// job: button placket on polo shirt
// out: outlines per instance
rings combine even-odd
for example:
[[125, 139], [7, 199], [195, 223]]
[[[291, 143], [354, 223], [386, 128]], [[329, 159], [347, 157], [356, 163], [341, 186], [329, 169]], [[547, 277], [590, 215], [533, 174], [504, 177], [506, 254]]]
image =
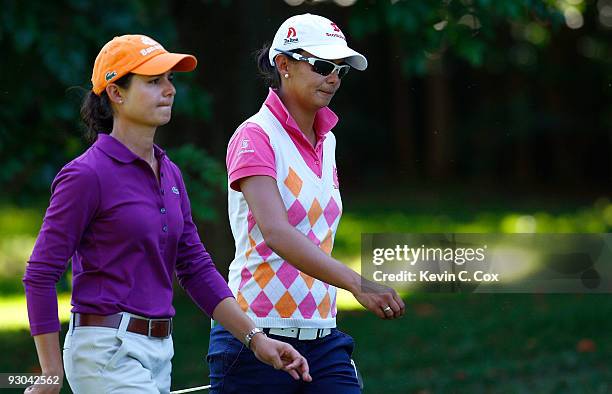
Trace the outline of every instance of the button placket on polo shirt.
[[[164, 173], [162, 169], [160, 164], [160, 185], [161, 187], [160, 192], [162, 195], [164, 194], [163, 189], [163, 183]], [[162, 197], [162, 205], [160, 209], [160, 212], [162, 215], [167, 213], [166, 212], [165, 203]]]
[[159, 200], [158, 204], [159, 214], [161, 216], [160, 221], [161, 226], [160, 231], [160, 251], [164, 252], [167, 241], [169, 230], [168, 222], [166, 194], [165, 192], [166, 186], [165, 177], [164, 175], [165, 171], [164, 160], [159, 158], [159, 167], [160, 177], [159, 182], [156, 180], [156, 185], [159, 191]]
[[[302, 149], [305, 149], [313, 161], [316, 167], [317, 171], [313, 171], [317, 177], [317, 178], [322, 179], [322, 155], [320, 155], [322, 150], [325, 137], [317, 133], [317, 141], [314, 147], [300, 130], [289, 123], [286, 123], [286, 127], [290, 128], [292, 132], [296, 137], [299, 141], [295, 141], [290, 137], [292, 141], [300, 153], [301, 155]], [[305, 160], [303, 156], [301, 157]]]
[[322, 142], [320, 138], [313, 150], [312, 148], [310, 152], [314, 157], [314, 164], [316, 165], [317, 171], [317, 177], [322, 178], [322, 157], [321, 159], [320, 154], [322, 147]]

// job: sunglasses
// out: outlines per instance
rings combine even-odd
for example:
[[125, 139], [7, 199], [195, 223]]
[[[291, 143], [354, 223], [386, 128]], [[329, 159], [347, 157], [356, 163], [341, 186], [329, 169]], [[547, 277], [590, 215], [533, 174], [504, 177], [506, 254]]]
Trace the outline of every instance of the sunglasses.
[[339, 65], [327, 60], [322, 59], [313, 57], [306, 57], [297, 53], [293, 52], [289, 52], [278, 49], [274, 49], [296, 60], [300, 61], [304, 61], [308, 63], [312, 66], [312, 70], [317, 73], [323, 76], [327, 76], [334, 72], [337, 72], [339, 78], [346, 76], [351, 67], [346, 64]]

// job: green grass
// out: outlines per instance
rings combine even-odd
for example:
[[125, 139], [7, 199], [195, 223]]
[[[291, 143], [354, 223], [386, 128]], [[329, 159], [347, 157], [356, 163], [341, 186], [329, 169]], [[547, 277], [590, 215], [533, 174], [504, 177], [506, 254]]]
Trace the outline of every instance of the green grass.
[[[557, 392], [564, 387], [570, 392], [596, 392], [612, 379], [609, 362], [612, 351], [610, 335], [612, 324], [607, 317], [612, 311], [612, 300], [607, 296], [544, 295], [470, 295], [423, 296], [407, 300], [410, 312], [402, 320], [395, 322], [382, 322], [362, 314], [348, 314], [338, 323], [353, 334], [358, 344], [355, 355], [371, 393], [382, 392], [376, 389], [384, 387], [386, 393], [431, 392], [530, 392]], [[593, 352], [581, 352], [576, 348], [580, 340], [590, 340], [595, 344]]]
[[[360, 309], [352, 297], [344, 295], [339, 301], [338, 326], [356, 339], [355, 360], [364, 377], [365, 393], [603, 393], [612, 392], [612, 318], [612, 297], [606, 295], [441, 294], [421, 294], [407, 297], [407, 316], [397, 321], [382, 321]], [[519, 232], [528, 230], [539, 232], [609, 232], [612, 227], [612, 205], [607, 199], [588, 204], [539, 203], [535, 204], [505, 202], [466, 204], [467, 197], [449, 196], [444, 200], [412, 199], [409, 203], [401, 196], [353, 199], [346, 207], [335, 243], [334, 254], [353, 267], [359, 268], [359, 245], [361, 232]], [[174, 304], [177, 308], [173, 378], [173, 388], [191, 387], [208, 383], [206, 357], [210, 322], [180, 290]], [[22, 297], [0, 296], [0, 353], [0, 372], [34, 372], [38, 364], [33, 342], [26, 328], [25, 309]], [[0, 246], [0, 293], [20, 292], [19, 276], [23, 266], [25, 241], [32, 243], [43, 212], [11, 209], [0, 222], [16, 228], [15, 233], [6, 233]], [[10, 270], [17, 273], [11, 278], [1, 276]], [[3, 286], [3, 280], [14, 283]], [[59, 305], [68, 305], [66, 299]]]
[[[612, 357], [612, 318], [612, 298], [606, 295], [535, 295], [454, 294], [450, 295], [420, 295], [406, 299], [408, 313], [398, 321], [382, 321], [363, 311], [344, 311], [339, 314], [338, 325], [344, 331], [352, 335], [356, 342], [354, 357], [364, 379], [366, 393], [541, 393], [600, 393], [609, 392], [612, 376], [609, 361]], [[204, 360], [208, 345], [209, 321], [186, 296], [180, 294], [174, 302], [177, 309], [173, 377], [173, 388], [190, 387], [208, 383], [208, 370]], [[33, 341], [25, 330], [0, 332], [0, 371], [22, 372], [35, 370], [37, 363]], [[63, 325], [62, 337], [67, 328]]]

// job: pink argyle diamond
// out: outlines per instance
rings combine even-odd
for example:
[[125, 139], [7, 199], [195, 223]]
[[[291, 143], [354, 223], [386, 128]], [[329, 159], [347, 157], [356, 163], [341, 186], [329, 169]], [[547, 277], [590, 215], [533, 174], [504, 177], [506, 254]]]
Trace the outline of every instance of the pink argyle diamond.
[[312, 230], [311, 229], [307, 235], [307, 236], [314, 244], [318, 246], [320, 243], [319, 239], [316, 236]]
[[255, 219], [251, 211], [249, 211], [247, 216], [248, 228], [248, 232], [250, 233], [256, 223]]
[[305, 209], [299, 201], [300, 200], [296, 200], [290, 207], [287, 211], [288, 219], [289, 223], [293, 226], [295, 226], [301, 222], [307, 214]]
[[266, 317], [273, 308], [273, 304], [262, 290], [257, 297], [253, 300], [250, 306], [252, 311], [254, 312], [257, 317]]
[[281, 267], [277, 270], [276, 274], [279, 279], [287, 289], [292, 285], [296, 278], [299, 274], [298, 270], [290, 264], [285, 261], [281, 265]]
[[314, 298], [310, 292], [308, 294], [302, 301], [299, 305], [299, 309], [301, 313], [304, 318], [309, 319], [313, 316], [317, 308], [316, 302], [315, 302]]
[[267, 258], [274, 252], [264, 243], [266, 242], [261, 242], [263, 243], [258, 244], [255, 248], [261, 257], [265, 260], [269, 259]]
[[247, 282], [252, 278], [252, 273], [245, 267], [244, 267], [241, 272], [241, 281], [239, 285], [239, 289], [242, 289]]
[[333, 197], [331, 197], [327, 205], [324, 210], [324, 216], [329, 226], [331, 226], [339, 215], [340, 211], [339, 207], [335, 201]]

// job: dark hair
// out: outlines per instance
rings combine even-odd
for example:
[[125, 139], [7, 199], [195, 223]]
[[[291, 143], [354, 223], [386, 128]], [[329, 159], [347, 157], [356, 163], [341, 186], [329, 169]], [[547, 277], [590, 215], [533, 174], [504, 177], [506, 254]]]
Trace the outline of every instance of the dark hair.
[[[271, 45], [270, 43], [266, 43], [261, 49], [255, 51], [255, 55], [259, 72], [266, 84], [270, 87], [274, 89], [279, 89], [281, 85], [281, 77], [276, 67], [272, 66], [269, 61], [269, 52]], [[301, 49], [296, 49], [289, 52], [297, 52], [301, 51]], [[296, 61], [295, 59], [289, 58], [290, 61]]]
[[[103, 91], [99, 96], [90, 90], [85, 96], [82, 103], [80, 111], [81, 118], [86, 127], [85, 138], [92, 143], [97, 139], [97, 134], [110, 134], [113, 127], [113, 112], [107, 92]], [[132, 78], [133, 74], [130, 73], [113, 82], [123, 88], [128, 88]]]

